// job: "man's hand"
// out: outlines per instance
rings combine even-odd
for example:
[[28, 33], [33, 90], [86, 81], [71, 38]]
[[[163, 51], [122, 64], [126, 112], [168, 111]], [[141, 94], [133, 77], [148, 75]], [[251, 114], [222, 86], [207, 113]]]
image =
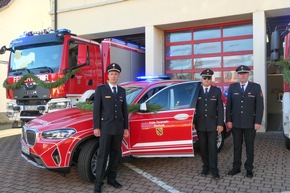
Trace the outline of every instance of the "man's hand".
[[233, 125], [232, 126], [232, 122], [228, 122], [226, 123], [228, 128], [231, 129], [232, 129]]
[[223, 131], [223, 126], [217, 126], [217, 132], [220, 133]]
[[129, 137], [129, 130], [128, 129], [124, 129], [124, 132], [123, 137], [125, 138]]
[[192, 124], [192, 130], [195, 130], [195, 124]]
[[261, 125], [259, 124], [255, 124], [254, 126], [256, 131], [258, 131], [261, 127]]
[[95, 128], [94, 130], [94, 134], [96, 137], [100, 137], [100, 129], [99, 128]]

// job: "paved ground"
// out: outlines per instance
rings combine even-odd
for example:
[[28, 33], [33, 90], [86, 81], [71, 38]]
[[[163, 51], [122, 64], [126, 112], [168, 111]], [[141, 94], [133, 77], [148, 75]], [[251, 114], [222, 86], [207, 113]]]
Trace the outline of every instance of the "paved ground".
[[[214, 181], [209, 177], [203, 177], [199, 175], [202, 164], [198, 153], [195, 158], [126, 158], [120, 166], [118, 175], [118, 179], [123, 185], [123, 189], [115, 189], [105, 184], [103, 188], [103, 192], [112, 192], [129, 193], [133, 192], [146, 193], [173, 192], [171, 193], [186, 192], [208, 193], [212, 192], [227, 193], [241, 193], [250, 192], [257, 193], [274, 192], [274, 193], [290, 191], [290, 151], [286, 150], [282, 133], [278, 132], [272, 132], [270, 133], [258, 133], [256, 140], [256, 152], [254, 176], [252, 179], [244, 177], [245, 172], [244, 168], [241, 173], [233, 177], [226, 175], [232, 164], [232, 137], [228, 138], [225, 143], [224, 148], [219, 155], [219, 165], [220, 173], [222, 178], [218, 181]], [[19, 137], [20, 129], [7, 129], [7, 125], [0, 127], [0, 192], [11, 193], [67, 193], [93, 192], [93, 185], [80, 180], [77, 174], [77, 169], [73, 167], [71, 173], [64, 177], [56, 173], [34, 167], [20, 157], [20, 148]]]

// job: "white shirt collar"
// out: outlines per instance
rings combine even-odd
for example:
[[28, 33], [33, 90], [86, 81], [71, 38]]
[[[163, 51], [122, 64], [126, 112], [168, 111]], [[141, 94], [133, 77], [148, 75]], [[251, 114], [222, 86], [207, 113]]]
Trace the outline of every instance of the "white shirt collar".
[[240, 86], [244, 85], [244, 88], [246, 88], [248, 84], [248, 80], [245, 84], [240, 83]]
[[205, 88], [208, 88], [208, 93], [211, 87], [211, 85], [210, 85], [207, 87], [203, 86], [203, 90], [205, 93]]
[[109, 83], [108, 84], [110, 87], [113, 93], [113, 87], [116, 87], [116, 92], [118, 92], [118, 86], [116, 85], [114, 86]]

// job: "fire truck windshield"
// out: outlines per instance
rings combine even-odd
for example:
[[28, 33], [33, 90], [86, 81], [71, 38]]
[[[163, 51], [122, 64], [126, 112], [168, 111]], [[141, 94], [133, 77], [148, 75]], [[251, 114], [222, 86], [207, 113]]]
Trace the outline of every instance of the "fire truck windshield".
[[35, 73], [40, 73], [36, 71], [34, 72], [34, 70], [38, 69], [47, 70], [47, 72], [53, 72], [58, 71], [58, 70], [60, 66], [63, 46], [61, 45], [44, 45], [46, 46], [30, 47], [26, 47], [19, 49], [15, 48], [15, 52], [11, 52], [10, 62], [10, 66], [9, 70], [10, 72], [19, 70], [24, 69], [28, 69], [27, 72]]

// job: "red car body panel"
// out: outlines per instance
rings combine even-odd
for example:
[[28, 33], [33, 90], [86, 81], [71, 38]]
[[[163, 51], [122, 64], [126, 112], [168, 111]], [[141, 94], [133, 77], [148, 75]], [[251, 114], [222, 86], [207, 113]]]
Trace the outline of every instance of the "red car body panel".
[[[21, 140], [22, 157], [36, 166], [51, 169], [71, 168], [73, 157], [84, 142], [89, 139], [94, 138], [93, 133], [93, 120], [92, 111], [85, 111], [77, 108], [73, 108], [47, 114], [36, 118], [24, 125]], [[196, 131], [192, 131], [192, 120], [195, 108], [188, 105], [185, 109], [183, 105], [173, 110], [158, 111], [158, 113], [150, 112], [142, 113], [140, 112], [129, 114], [129, 121], [130, 137], [123, 139], [122, 151], [124, 156], [131, 155], [137, 157], [179, 157], [194, 156], [194, 151], [193, 144], [197, 139]], [[130, 82], [121, 84], [124, 88], [129, 87], [135, 88], [136, 87], [141, 88], [140, 93], [130, 102], [133, 104], [137, 103], [146, 94], [150, 93], [152, 98], [158, 95], [162, 87], [170, 88], [174, 85], [172, 88], [177, 88], [181, 85], [176, 83], [188, 83], [183, 80], [157, 80], [153, 81]], [[75, 130], [75, 133], [64, 139], [45, 139], [43, 136], [45, 132], [56, 130], [66, 130]], [[198, 82], [190, 82], [197, 88]], [[191, 91], [195, 93], [198, 91]]]

